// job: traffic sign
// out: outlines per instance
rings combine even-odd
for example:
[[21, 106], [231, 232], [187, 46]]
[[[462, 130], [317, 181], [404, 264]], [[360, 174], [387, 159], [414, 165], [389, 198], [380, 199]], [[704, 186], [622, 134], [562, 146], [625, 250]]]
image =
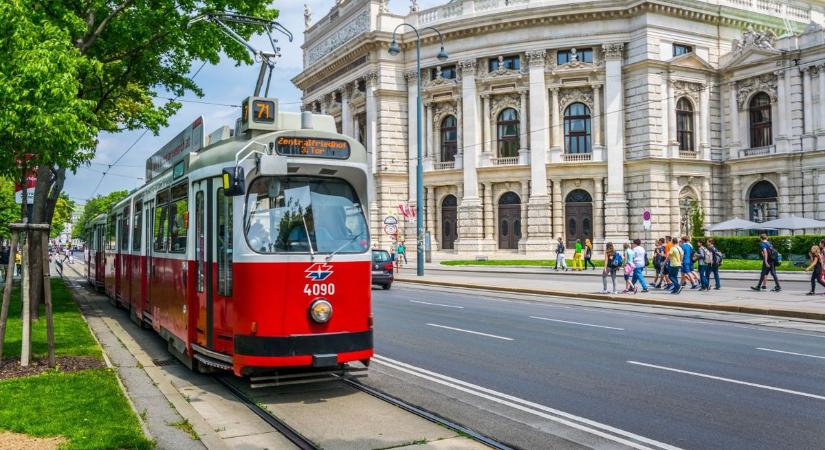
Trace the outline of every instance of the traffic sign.
[[384, 219], [383, 223], [386, 225], [397, 225], [398, 223], [398, 219], [394, 216], [388, 216]]
[[397, 234], [398, 230], [398, 229], [397, 225], [393, 224], [385, 224], [384, 229], [385, 233], [389, 235], [393, 235]]
[[651, 229], [652, 223], [652, 213], [648, 210], [644, 210], [642, 215], [643, 221], [643, 226], [644, 230], [648, 231]]

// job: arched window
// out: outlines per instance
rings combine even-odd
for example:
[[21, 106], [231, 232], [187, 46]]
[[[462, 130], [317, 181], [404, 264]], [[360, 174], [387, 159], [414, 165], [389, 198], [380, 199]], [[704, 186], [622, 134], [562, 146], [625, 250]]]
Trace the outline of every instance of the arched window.
[[441, 162], [450, 162], [455, 161], [455, 156], [457, 152], [457, 121], [454, 115], [450, 115], [442, 120], [440, 129], [441, 155]]
[[683, 97], [679, 99], [676, 106], [677, 132], [677, 139], [679, 143], [679, 150], [684, 151], [694, 151], [694, 113], [693, 106], [690, 101]]
[[778, 215], [777, 191], [773, 184], [766, 180], [762, 180], [755, 184], [750, 190], [749, 197], [750, 220], [754, 222], [760, 223], [776, 219]]
[[771, 99], [766, 93], [762, 92], [755, 95], [751, 100], [749, 106], [750, 126], [751, 148], [756, 148], [769, 146], [773, 144], [772, 135]]
[[514, 157], [518, 156], [519, 144], [519, 120], [518, 113], [513, 108], [506, 108], [498, 116], [497, 124], [498, 134], [498, 157]]
[[564, 114], [565, 153], [569, 154], [586, 153], [591, 153], [591, 117], [589, 108], [582, 103], [572, 103], [565, 109]]
[[499, 198], [498, 205], [516, 205], [520, 204], [520, 198], [516, 193], [512, 192], [507, 192]]

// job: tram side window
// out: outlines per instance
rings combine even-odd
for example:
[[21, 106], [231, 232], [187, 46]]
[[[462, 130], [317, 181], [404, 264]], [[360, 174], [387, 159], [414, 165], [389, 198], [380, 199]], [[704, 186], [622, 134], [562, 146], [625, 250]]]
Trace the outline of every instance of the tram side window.
[[168, 205], [160, 206], [155, 208], [154, 229], [154, 250], [157, 252], [166, 252], [168, 247], [168, 229], [167, 225], [168, 219]]
[[106, 250], [115, 250], [116, 244], [116, 216], [113, 215], [108, 218], [106, 230]]
[[224, 195], [224, 190], [220, 187], [217, 192], [217, 250], [218, 272], [218, 295], [225, 296], [232, 296], [232, 252], [233, 246], [232, 223], [233, 197], [228, 197]]
[[119, 249], [122, 253], [128, 251], [129, 247], [129, 237], [130, 233], [128, 219], [129, 221], [129, 209], [124, 210], [124, 214], [119, 216], [120, 225], [119, 236], [120, 244]]
[[189, 223], [189, 219], [187, 189], [187, 184], [182, 184], [172, 188], [172, 198], [175, 199], [169, 206], [170, 210], [169, 215], [169, 239], [171, 247], [169, 251], [172, 253], [186, 253], [186, 248]]
[[132, 242], [132, 247], [133, 251], [139, 251], [141, 248], [141, 240], [142, 232], [141, 234], [142, 222], [142, 203], [136, 203], [134, 216], [133, 217]]
[[195, 198], [195, 227], [196, 243], [195, 247], [197, 267], [196, 268], [196, 288], [198, 292], [203, 292], [205, 288], [205, 246], [204, 213], [204, 195], [203, 191], [197, 191]]

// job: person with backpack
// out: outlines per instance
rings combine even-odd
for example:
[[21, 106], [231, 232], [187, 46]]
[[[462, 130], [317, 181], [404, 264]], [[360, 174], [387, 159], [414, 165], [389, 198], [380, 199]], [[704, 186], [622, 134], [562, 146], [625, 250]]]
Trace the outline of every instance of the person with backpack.
[[666, 257], [664, 239], [660, 238], [657, 242], [656, 246], [654, 250], [653, 264], [656, 276], [653, 282], [653, 287], [657, 289], [661, 289], [663, 281], [665, 281], [666, 273], [664, 266], [665, 266]]
[[722, 264], [724, 255], [716, 248], [714, 239], [708, 239], [707, 244], [707, 248], [711, 255], [711, 261], [708, 267], [708, 278], [713, 275], [715, 283], [714, 291], [721, 289], [719, 270]]
[[672, 246], [670, 252], [668, 253], [669, 265], [669, 276], [671, 280], [672, 289], [671, 290], [671, 294], [680, 294], [682, 287], [679, 278], [679, 272], [683, 265], [683, 261], [684, 257], [682, 248], [678, 244], [679, 240], [675, 236], [672, 240]]
[[[611, 293], [615, 295], [617, 293], [616, 288], [616, 270], [622, 266], [622, 260], [621, 253], [617, 253], [614, 248], [614, 244], [611, 242], [606, 243], [605, 256], [605, 265], [602, 276], [603, 286], [602, 294], [607, 294]], [[608, 291], [607, 286], [607, 277], [610, 276], [612, 281], [612, 291]]]
[[556, 250], [556, 260], [555, 271], [559, 270], [560, 267], [565, 271], [567, 271], [566, 259], [565, 252], [565, 248], [563, 240], [560, 236], [557, 241]]
[[695, 252], [688, 236], [682, 236], [680, 247], [682, 251], [682, 277], [681, 286], [685, 286], [687, 282], [691, 282], [691, 289], [699, 289], [698, 281], [699, 281], [697, 276], [693, 269], [693, 264], [697, 259]]
[[706, 291], [710, 290], [709, 285], [709, 267], [712, 260], [712, 256], [706, 246], [704, 241], [700, 240], [697, 243], [696, 251], [700, 282], [700, 291]]
[[635, 239], [632, 244], [632, 248], [634, 253], [633, 264], [634, 262], [634, 269], [631, 282], [634, 292], [637, 290], [635, 286], [637, 282], [642, 286], [642, 293], [646, 293], [649, 291], [644, 275], [644, 271], [649, 262], [645, 249], [642, 247], [640, 239]]
[[631, 283], [631, 277], [633, 276], [635, 268], [634, 264], [635, 254], [630, 242], [625, 242], [623, 246], [624, 272], [625, 288], [621, 293], [634, 293], [635, 295], [636, 290], [633, 283]]
[[595, 264], [592, 262], [593, 248], [592, 243], [590, 239], [586, 239], [584, 249], [584, 269], [586, 270], [590, 264], [591, 270], [595, 270], [596, 268]]
[[782, 291], [776, 271], [776, 267], [781, 261], [781, 255], [768, 240], [767, 234], [760, 234], [760, 253], [762, 260], [762, 268], [759, 281], [757, 285], [751, 287], [752, 290], [757, 291], [767, 290], [767, 275], [770, 274], [774, 281], [775, 285], [772, 291], [777, 292]]

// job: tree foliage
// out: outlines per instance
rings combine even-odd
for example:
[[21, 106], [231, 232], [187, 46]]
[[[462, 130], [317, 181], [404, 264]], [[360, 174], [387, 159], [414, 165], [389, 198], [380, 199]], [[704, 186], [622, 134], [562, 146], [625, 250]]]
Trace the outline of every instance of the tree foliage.
[[73, 224], [72, 238], [84, 238], [88, 228], [88, 224], [96, 217], [101, 214], [105, 213], [115, 204], [128, 195], [128, 191], [122, 190], [120, 191], [114, 191], [106, 195], [99, 195], [92, 199], [89, 199], [85, 205], [82, 213], [77, 223]]
[[67, 223], [70, 223], [71, 215], [76, 205], [76, 203], [68, 197], [69, 196], [65, 193], [61, 193], [57, 201], [53, 217], [51, 223], [50, 238], [57, 238], [63, 231]]
[[691, 223], [690, 231], [693, 236], [702, 236], [704, 233], [704, 213], [700, 203], [695, 199], [691, 199], [690, 204], [690, 215], [689, 219]]
[[10, 231], [8, 225], [11, 223], [19, 221], [20, 213], [20, 205], [16, 204], [14, 198], [14, 182], [5, 178], [0, 178], [0, 238], [7, 239], [11, 237]]

